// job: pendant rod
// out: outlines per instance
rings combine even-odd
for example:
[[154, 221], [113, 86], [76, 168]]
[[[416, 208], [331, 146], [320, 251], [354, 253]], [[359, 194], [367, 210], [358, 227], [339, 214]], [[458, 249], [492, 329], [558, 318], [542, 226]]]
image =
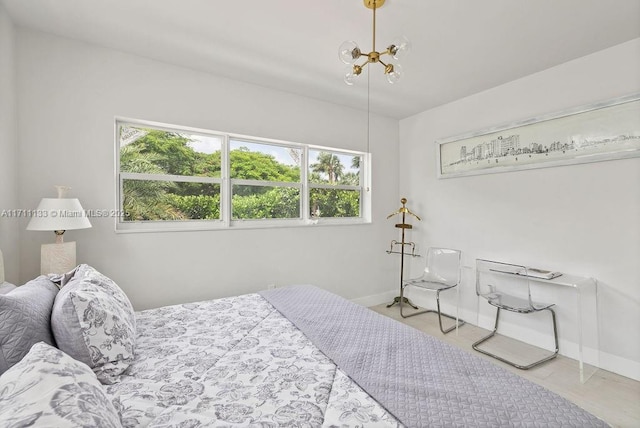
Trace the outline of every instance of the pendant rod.
[[371, 135], [370, 128], [371, 117], [370, 108], [370, 74], [368, 69], [367, 71], [367, 153], [370, 153], [370, 133]]
[[374, 0], [373, 3], [373, 38], [372, 36], [373, 43], [373, 47], [372, 51], [376, 53], [376, 8], [377, 10], [376, 0]]

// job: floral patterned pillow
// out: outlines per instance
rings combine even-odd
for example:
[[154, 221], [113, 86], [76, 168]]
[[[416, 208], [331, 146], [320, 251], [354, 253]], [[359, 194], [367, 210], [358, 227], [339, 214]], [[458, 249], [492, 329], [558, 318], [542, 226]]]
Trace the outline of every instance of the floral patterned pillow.
[[120, 375], [126, 370], [133, 360], [136, 334], [135, 315], [132, 305], [122, 290], [111, 280], [88, 265], [79, 265], [70, 280], [66, 282], [56, 297], [51, 318], [51, 325], [58, 348], [92, 368], [101, 382], [105, 384], [117, 383]]
[[26, 356], [0, 377], [0, 420], [3, 426], [15, 427], [30, 426], [47, 426], [60, 428], [73, 427], [122, 427], [119, 414], [107, 396], [92, 370], [84, 364], [73, 359], [61, 351], [43, 342], [34, 344]]

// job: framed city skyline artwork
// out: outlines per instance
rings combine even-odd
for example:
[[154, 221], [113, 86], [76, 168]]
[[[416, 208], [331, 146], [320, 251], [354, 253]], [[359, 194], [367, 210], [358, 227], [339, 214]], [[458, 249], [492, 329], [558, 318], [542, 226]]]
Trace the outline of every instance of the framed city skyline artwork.
[[436, 141], [438, 178], [445, 178], [520, 170], [617, 159], [640, 156], [640, 94], [635, 94], [535, 118]]

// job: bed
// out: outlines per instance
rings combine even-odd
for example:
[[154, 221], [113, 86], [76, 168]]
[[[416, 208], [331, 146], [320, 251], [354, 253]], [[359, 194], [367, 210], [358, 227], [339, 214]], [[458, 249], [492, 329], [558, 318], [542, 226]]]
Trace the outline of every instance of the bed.
[[0, 377], [0, 419], [12, 426], [50, 426], [197, 427], [201, 426], [278, 427], [410, 427], [433, 426], [448, 427], [549, 426], [599, 427], [608, 425], [565, 399], [494, 364], [312, 285], [299, 285], [221, 299], [170, 306], [135, 313], [122, 290], [113, 281], [85, 264], [61, 277], [41, 277], [0, 297], [0, 313], [7, 319], [7, 296], [36, 282], [50, 307], [50, 337], [31, 337], [20, 356], [7, 353], [6, 332], [0, 328], [0, 371], [4, 357], [6, 370]]

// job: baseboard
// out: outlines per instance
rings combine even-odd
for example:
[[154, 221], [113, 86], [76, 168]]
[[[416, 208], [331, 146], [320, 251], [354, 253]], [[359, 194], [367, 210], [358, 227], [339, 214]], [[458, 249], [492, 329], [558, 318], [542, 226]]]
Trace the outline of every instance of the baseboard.
[[640, 363], [636, 361], [631, 360], [601, 351], [600, 352], [600, 368], [611, 372], [616, 373], [634, 380], [640, 381]]
[[353, 302], [359, 304], [366, 307], [375, 306], [384, 303], [389, 303], [393, 301], [394, 297], [398, 295], [398, 291], [397, 290], [393, 291], [389, 291], [382, 293], [374, 295], [366, 296], [350, 300]]

